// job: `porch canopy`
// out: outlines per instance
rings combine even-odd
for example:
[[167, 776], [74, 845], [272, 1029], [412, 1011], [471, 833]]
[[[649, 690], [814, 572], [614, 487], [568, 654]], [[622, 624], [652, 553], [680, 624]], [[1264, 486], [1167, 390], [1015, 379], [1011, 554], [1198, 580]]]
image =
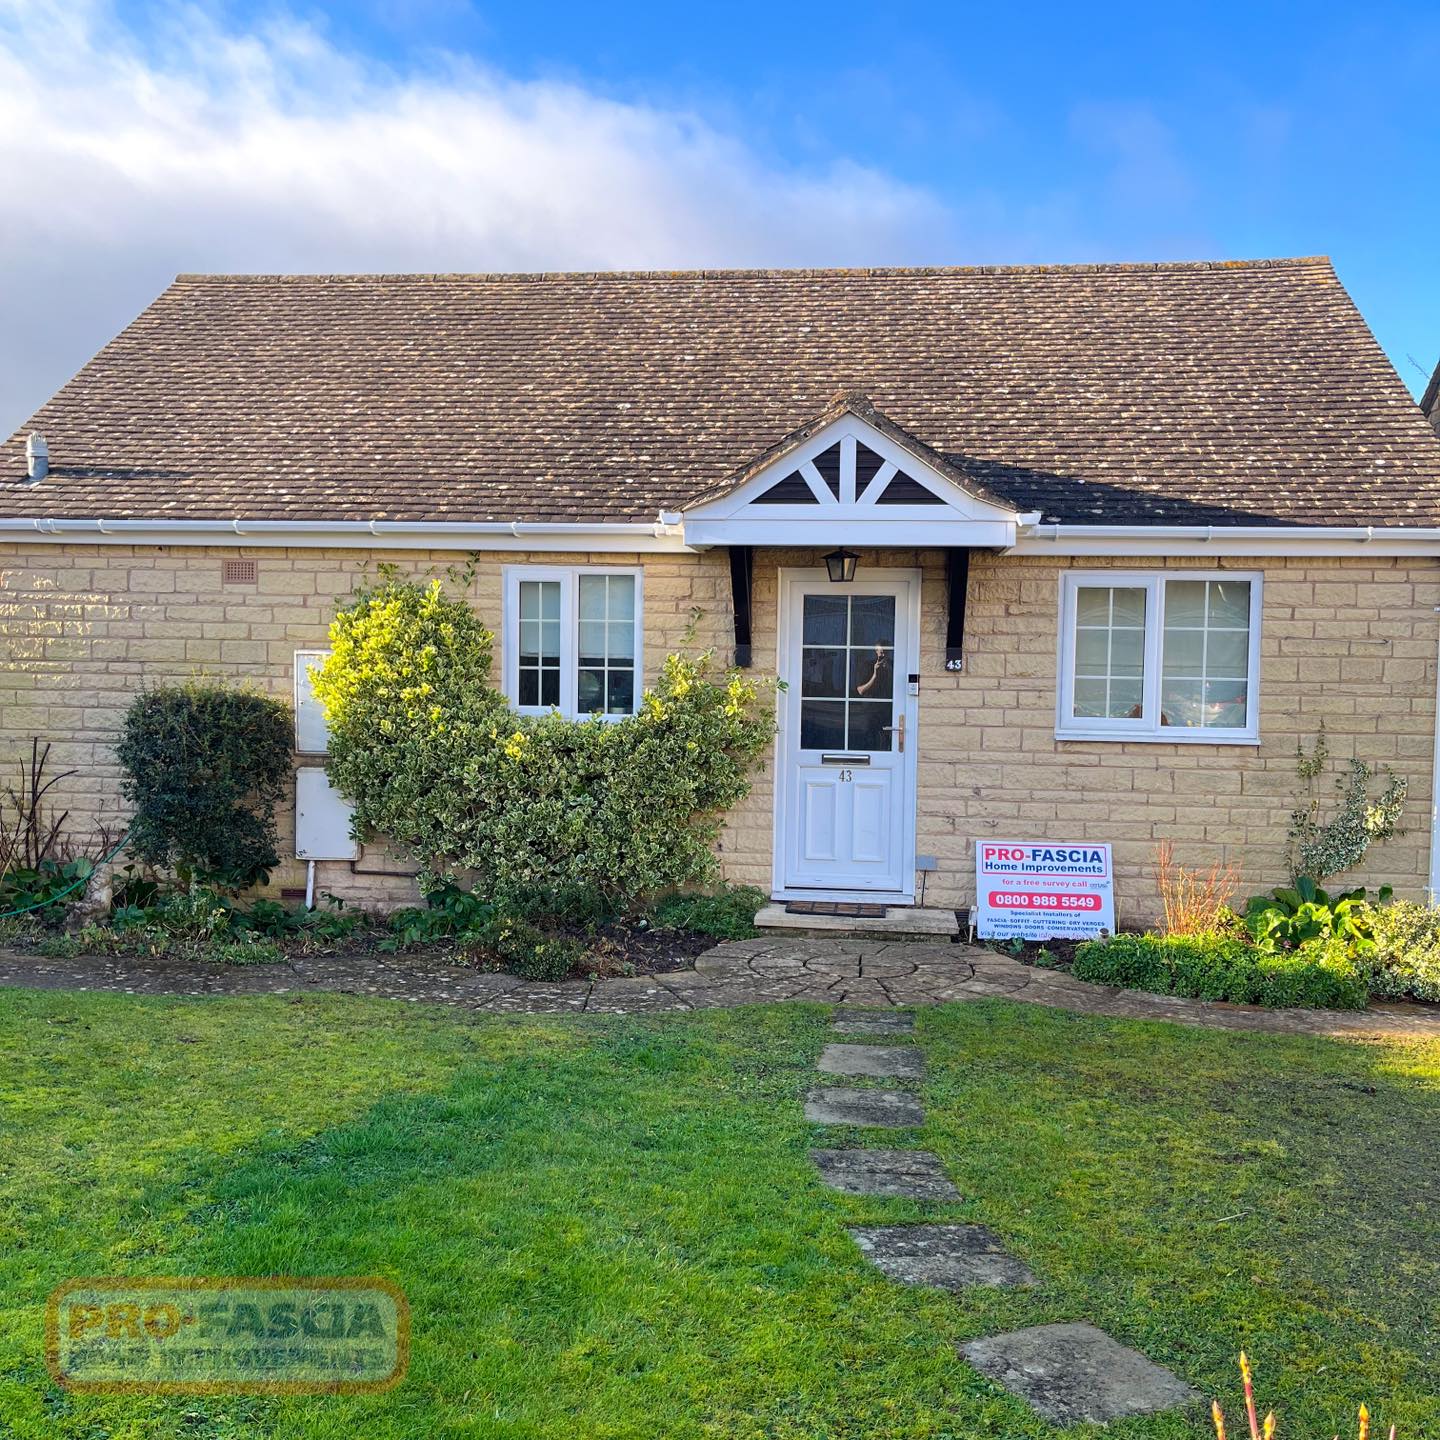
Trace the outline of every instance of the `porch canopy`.
[[736, 664], [751, 664], [751, 589], [754, 547], [942, 548], [946, 551], [949, 598], [946, 668], [961, 668], [969, 550], [1012, 548], [1020, 530], [1038, 523], [1039, 514], [1023, 513], [878, 411], [864, 395], [842, 391], [820, 417], [783, 439], [683, 512], [684, 538], [690, 548], [728, 547], [734, 607]]

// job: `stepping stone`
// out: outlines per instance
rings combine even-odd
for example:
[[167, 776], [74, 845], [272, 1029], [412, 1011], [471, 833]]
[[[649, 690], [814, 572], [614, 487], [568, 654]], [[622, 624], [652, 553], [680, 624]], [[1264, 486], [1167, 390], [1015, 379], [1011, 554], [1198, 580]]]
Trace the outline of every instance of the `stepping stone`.
[[907, 1011], [890, 1010], [865, 1013], [839, 1014], [833, 1024], [832, 1029], [838, 1033], [853, 1034], [898, 1034], [914, 1032], [915, 1016]]
[[934, 1154], [922, 1151], [882, 1149], [844, 1149], [840, 1150], [816, 1150], [811, 1153], [825, 1183], [834, 1189], [848, 1194], [957, 1201], [962, 1199]]
[[811, 1091], [807, 1097], [805, 1115], [811, 1122], [821, 1124], [896, 1128], [918, 1126], [924, 1122], [924, 1112], [919, 1100], [911, 1093], [894, 1090], [821, 1087]]
[[820, 1071], [836, 1075], [878, 1078], [920, 1078], [924, 1072], [923, 1056], [919, 1048], [865, 1045], [829, 1044], [823, 1050], [818, 1063]]
[[908, 1285], [929, 1286], [955, 1291], [970, 1286], [1019, 1287], [1037, 1283], [1029, 1268], [1006, 1252], [995, 1234], [981, 1225], [937, 1225], [920, 1224], [850, 1229], [850, 1233], [867, 1258], [889, 1277]]
[[1155, 1412], [1185, 1405], [1197, 1399], [1199, 1394], [1172, 1373], [1090, 1325], [1077, 1323], [1041, 1326], [977, 1340], [962, 1347], [963, 1355], [976, 1369], [1027, 1403], [1043, 1418], [1059, 1428], [1088, 1422], [1103, 1424], [1124, 1417]]

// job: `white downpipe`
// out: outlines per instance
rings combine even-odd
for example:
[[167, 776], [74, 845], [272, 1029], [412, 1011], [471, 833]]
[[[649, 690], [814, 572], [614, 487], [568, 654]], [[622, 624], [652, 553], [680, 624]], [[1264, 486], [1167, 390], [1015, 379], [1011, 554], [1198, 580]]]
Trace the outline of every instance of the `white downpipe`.
[[[1437, 671], [1436, 712], [1433, 723], [1434, 737], [1431, 784], [1432, 796], [1432, 813], [1428, 899], [1432, 906], [1440, 904], [1440, 640], [1437, 640]], [[1440, 616], [1440, 607], [1436, 607], [1436, 614]]]
[[306, 911], [313, 910], [316, 868], [316, 863], [313, 859], [307, 862], [307, 872], [305, 902]]

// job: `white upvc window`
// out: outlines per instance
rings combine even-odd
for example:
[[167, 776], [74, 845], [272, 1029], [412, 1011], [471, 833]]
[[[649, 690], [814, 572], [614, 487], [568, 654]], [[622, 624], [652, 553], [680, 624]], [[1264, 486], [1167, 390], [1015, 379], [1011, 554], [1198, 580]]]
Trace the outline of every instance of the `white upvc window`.
[[1095, 571], [1072, 572], [1062, 577], [1057, 733], [1060, 739], [1105, 739], [1200, 743], [1258, 744], [1261, 577], [1255, 573], [1178, 571], [1160, 572]]
[[634, 714], [641, 695], [642, 653], [642, 571], [601, 567], [510, 566], [504, 571], [504, 628], [502, 642], [505, 691], [518, 712], [541, 715], [555, 710], [566, 716], [583, 718], [595, 713], [616, 718]]
[[318, 669], [330, 655], [330, 650], [303, 650], [294, 652], [294, 689], [295, 749], [300, 754], [323, 755], [328, 753], [329, 728], [323, 707], [313, 693], [311, 667]]

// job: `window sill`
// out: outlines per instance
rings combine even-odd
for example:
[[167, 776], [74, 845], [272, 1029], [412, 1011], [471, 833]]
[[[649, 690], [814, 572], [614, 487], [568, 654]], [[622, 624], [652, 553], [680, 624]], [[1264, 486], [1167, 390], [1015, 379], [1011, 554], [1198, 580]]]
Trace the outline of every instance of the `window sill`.
[[1067, 741], [1123, 743], [1241, 746], [1259, 748], [1261, 741], [1258, 735], [1233, 734], [1210, 732], [1200, 729], [1186, 729], [1178, 727], [1170, 731], [1158, 733], [1151, 731], [1126, 733], [1104, 730], [1057, 729], [1054, 734], [1057, 741]]

